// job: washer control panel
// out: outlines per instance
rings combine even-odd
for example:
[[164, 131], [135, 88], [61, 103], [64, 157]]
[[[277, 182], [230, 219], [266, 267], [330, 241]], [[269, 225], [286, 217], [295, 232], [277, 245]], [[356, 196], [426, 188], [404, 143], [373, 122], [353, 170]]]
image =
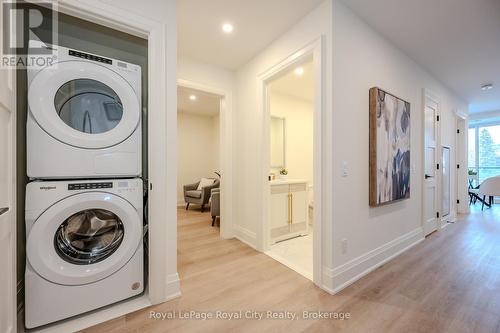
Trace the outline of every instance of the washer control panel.
[[113, 183], [111, 182], [101, 182], [97, 183], [76, 183], [68, 184], [68, 190], [80, 190], [99, 189], [106, 189], [113, 188]]

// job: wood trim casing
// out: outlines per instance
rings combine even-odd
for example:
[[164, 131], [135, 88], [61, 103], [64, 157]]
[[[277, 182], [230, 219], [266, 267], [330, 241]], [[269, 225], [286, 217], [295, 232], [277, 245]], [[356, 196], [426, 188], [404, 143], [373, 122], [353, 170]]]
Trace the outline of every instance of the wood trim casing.
[[376, 149], [377, 145], [377, 134], [376, 130], [377, 122], [376, 124], [377, 119], [376, 115], [377, 109], [377, 103], [378, 87], [372, 87], [369, 91], [369, 206], [378, 206], [377, 199], [377, 185], [376, 181], [377, 163], [377, 153]]

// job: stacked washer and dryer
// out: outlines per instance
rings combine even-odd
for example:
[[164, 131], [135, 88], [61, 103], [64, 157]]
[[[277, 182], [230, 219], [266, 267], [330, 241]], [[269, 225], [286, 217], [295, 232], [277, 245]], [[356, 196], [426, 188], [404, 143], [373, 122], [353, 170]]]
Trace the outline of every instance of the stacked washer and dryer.
[[25, 324], [27, 328], [33, 328], [77, 315], [138, 295], [144, 290], [143, 257], [143, 195], [141, 138], [141, 66], [54, 45], [52, 49], [56, 56], [52, 65], [41, 68], [28, 67], [27, 169], [29, 180], [26, 190], [26, 259], [25, 284]]

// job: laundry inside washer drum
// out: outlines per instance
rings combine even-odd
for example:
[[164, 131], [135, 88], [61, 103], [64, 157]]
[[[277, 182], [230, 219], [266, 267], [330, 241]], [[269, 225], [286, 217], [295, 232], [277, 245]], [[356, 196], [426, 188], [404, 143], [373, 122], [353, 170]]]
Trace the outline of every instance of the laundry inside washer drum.
[[54, 239], [54, 244], [56, 251], [61, 258], [69, 263], [81, 265], [96, 263], [105, 259], [111, 255], [120, 245], [124, 236], [124, 229], [123, 224], [119, 217], [110, 211], [102, 209], [88, 209], [77, 213], [71, 216], [62, 223], [56, 232]]

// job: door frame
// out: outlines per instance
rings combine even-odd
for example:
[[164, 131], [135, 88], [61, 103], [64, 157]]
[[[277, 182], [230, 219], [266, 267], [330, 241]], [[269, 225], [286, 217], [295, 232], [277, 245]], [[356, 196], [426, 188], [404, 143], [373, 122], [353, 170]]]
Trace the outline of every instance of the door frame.
[[220, 193], [221, 199], [220, 203], [221, 207], [220, 226], [220, 237], [224, 239], [234, 238], [233, 229], [233, 199], [232, 192], [233, 180], [232, 155], [233, 131], [232, 96], [231, 91], [220, 87], [216, 87], [189, 80], [179, 78], [177, 81], [177, 86], [196, 90], [220, 96], [219, 121], [220, 134], [219, 138], [221, 175], [221, 189]]
[[459, 202], [457, 205], [457, 214], [466, 214], [470, 212], [470, 209], [468, 203], [468, 189], [467, 185], [468, 171], [468, 114], [460, 110], [456, 110], [455, 113], [456, 126], [457, 132], [455, 145], [456, 149], [455, 150], [456, 162], [459, 167], [456, 172], [456, 195]]
[[259, 226], [258, 233], [258, 250], [264, 252], [269, 249], [270, 189], [268, 178], [270, 167], [270, 110], [268, 84], [295, 65], [312, 55], [313, 61], [315, 88], [314, 109], [314, 116], [313, 170], [314, 174], [313, 179], [314, 202], [313, 217], [314, 230], [313, 239], [313, 282], [322, 288], [323, 267], [322, 262], [322, 232], [324, 228], [323, 213], [323, 200], [326, 194], [323, 183], [323, 164], [327, 162], [322, 150], [325, 145], [324, 130], [332, 127], [324, 125], [327, 118], [325, 98], [325, 72], [324, 37], [321, 36], [299, 50], [293, 53], [264, 72], [258, 78], [259, 103], [258, 107], [263, 119], [262, 164], [261, 175], [262, 211], [258, 212], [262, 217], [262, 222]]
[[56, 11], [148, 40], [148, 122], [149, 196], [148, 201], [149, 223], [149, 268], [147, 289], [141, 297], [118, 303], [93, 312], [76, 317], [51, 326], [48, 330], [59, 328], [62, 331], [76, 331], [155, 304], [159, 304], [181, 295], [179, 277], [177, 271], [177, 239], [176, 208], [177, 204], [176, 181], [176, 158], [176, 55], [168, 52], [176, 47], [175, 37], [171, 37], [175, 32], [175, 27], [171, 28], [162, 23], [133, 12], [99, 1], [64, 0], [57, 3]]
[[[440, 190], [441, 197], [440, 201], [441, 201], [440, 211], [442, 216], [441, 215], [439, 221], [441, 228], [447, 227], [447, 221], [453, 221], [455, 218], [456, 211], [454, 208], [452, 186], [453, 177], [451, 175], [453, 171], [455, 166], [451, 163], [454, 151], [452, 146], [444, 144], [442, 144], [440, 148], [441, 149], [440, 160], [440, 165], [441, 167], [439, 171], [441, 177], [440, 182], [441, 180], [441, 192]], [[445, 216], [443, 209], [443, 196], [445, 192], [445, 189], [443, 185], [444, 177], [443, 175], [445, 171], [444, 168], [445, 161], [444, 160], [444, 152], [447, 148], [449, 151], [449, 171], [450, 175], [449, 179], [450, 182], [449, 187], [450, 202], [449, 213]]]
[[[10, 267], [2, 267], [2, 270], [8, 275], [7, 282], [3, 287], [10, 290], [8, 295], [2, 295], [2, 299], [0, 309], [1, 313], [1, 317], [6, 317], [8, 323], [3, 323], [8, 329], [7, 333], [13, 333], [18, 332], [17, 311], [18, 284], [17, 275], [17, 204], [16, 200], [17, 170], [17, 161], [16, 157], [17, 145], [16, 137], [17, 133], [16, 107], [17, 103], [16, 94], [16, 70], [9, 68], [2, 68], [0, 71], [6, 72], [6, 83], [4, 88], [0, 92], [0, 108], [4, 108], [10, 112], [10, 120], [8, 137], [9, 143], [9, 147], [8, 156], [3, 156], [0, 158], [10, 158], [9, 169], [8, 173], [11, 177], [6, 184], [8, 188], [8, 207], [0, 207], [8, 209], [0, 212], [1, 217], [0, 224], [4, 218], [11, 223], [7, 227], [10, 239], [10, 260]], [[0, 17], [3, 17], [3, 8], [0, 8]], [[11, 304], [4, 309], [3, 304]], [[3, 36], [0, 35], [0, 42], [3, 42]]]
[[[425, 165], [426, 161], [425, 152], [426, 147], [425, 144], [425, 109], [427, 105], [427, 100], [430, 100], [436, 104], [436, 117], [434, 120], [435, 124], [435, 143], [436, 147], [435, 152], [435, 159], [434, 157], [435, 164], [439, 163], [441, 168], [442, 151], [441, 140], [441, 130], [440, 126], [441, 114], [441, 104], [438, 96], [428, 89], [424, 88], [423, 90], [422, 109], [422, 140], [423, 145], [422, 152], [423, 159], [422, 164], [422, 205], [421, 209], [422, 213], [422, 229], [425, 237], [433, 232], [441, 229], [442, 227], [441, 219], [442, 215], [441, 202], [442, 195], [441, 190], [441, 170], [435, 170], [435, 175], [436, 189], [434, 205], [440, 216], [436, 218], [436, 230], [430, 232], [426, 232], [425, 209], [425, 195], [426, 183], [424, 178], [425, 176]], [[436, 118], [439, 117], [439, 122]]]

